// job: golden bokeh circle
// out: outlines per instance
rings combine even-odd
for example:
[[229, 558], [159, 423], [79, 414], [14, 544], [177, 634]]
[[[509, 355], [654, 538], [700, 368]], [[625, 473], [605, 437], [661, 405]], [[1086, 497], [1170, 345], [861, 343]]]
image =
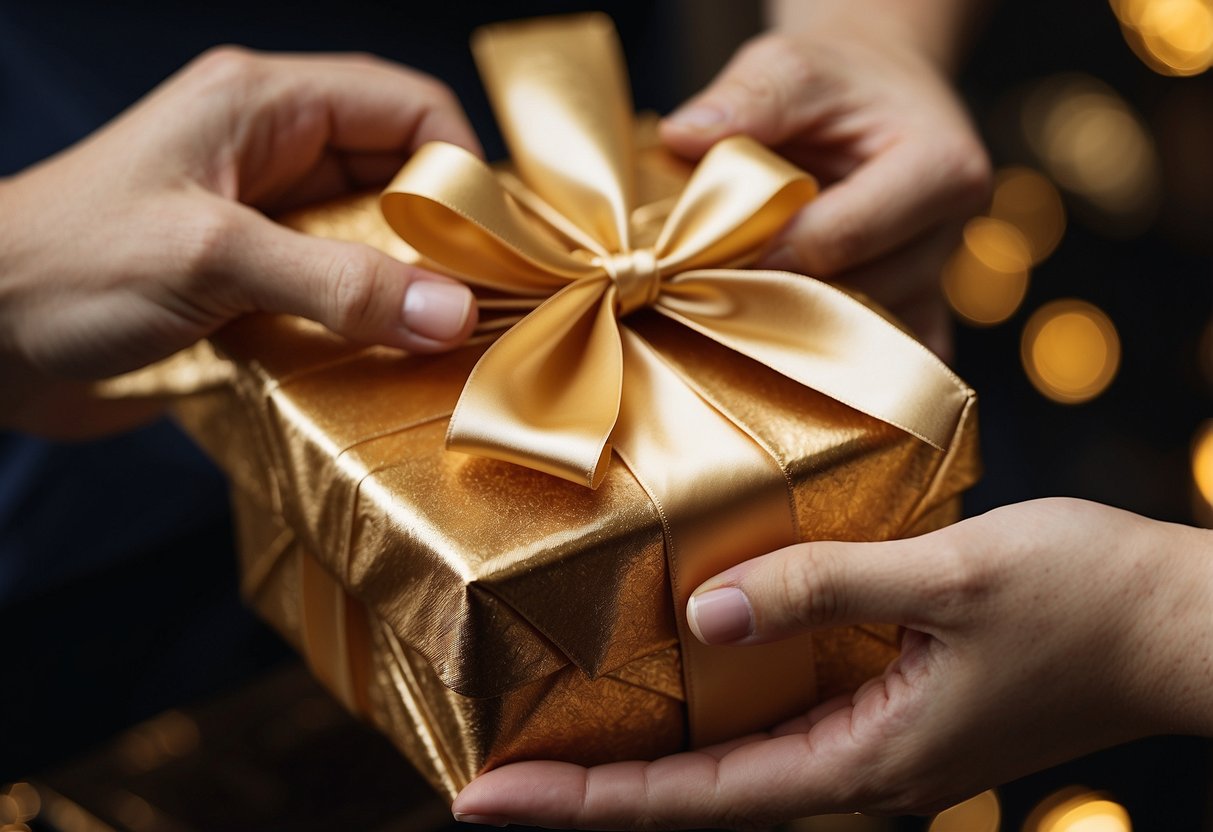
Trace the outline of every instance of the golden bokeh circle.
[[12, 796], [8, 794], [0, 794], [0, 824], [15, 823], [22, 819], [21, 807], [18, 801]]
[[1103, 392], [1115, 377], [1120, 361], [1120, 341], [1113, 323], [1100, 309], [1086, 302], [1072, 299], [1057, 301], [1047, 304], [1033, 314], [1025, 327], [1021, 342], [1021, 358], [1026, 373], [1037, 390], [1050, 399], [1059, 403], [1074, 404], [1089, 401]]
[[1015, 226], [1002, 220], [989, 217], [977, 217], [966, 223], [963, 242], [945, 265], [941, 277], [941, 286], [946, 300], [959, 317], [973, 325], [990, 326], [1006, 320], [1018, 309], [1026, 293], [1032, 256], [1030, 244]]
[[1033, 264], [1031, 244], [1014, 224], [992, 217], [978, 216], [966, 223], [963, 233], [963, 245], [989, 268], [1006, 273], [1014, 273], [1026, 270]]
[[1061, 187], [1080, 198], [1080, 206], [1103, 231], [1119, 236], [1142, 232], [1157, 211], [1159, 196], [1160, 163], [1152, 136], [1143, 120], [1113, 88], [1093, 77], [1079, 74], [1056, 75], [1035, 85], [1020, 111], [1021, 128], [1030, 148], [1049, 177]]
[[1193, 482], [1200, 498], [1206, 506], [1213, 508], [1213, 420], [1206, 420], [1198, 430], [1192, 444], [1191, 459]]
[[997, 172], [989, 216], [1007, 223], [1017, 228], [1027, 243], [1030, 251], [1032, 265], [1039, 264], [1055, 250], [1065, 232], [1066, 218], [1064, 206], [1058, 190], [1046, 176], [1028, 167], [1010, 167]]
[[1199, 74], [1213, 66], [1213, 0], [1112, 0], [1111, 5], [1120, 22], [1126, 41], [1142, 61], [1153, 70], [1162, 74], [1176, 76], [1189, 76]]
[[16, 807], [16, 820], [25, 821], [37, 817], [41, 810], [41, 797], [37, 789], [28, 782], [18, 782], [10, 785], [6, 796], [14, 802]]
[[1097, 798], [1061, 806], [1051, 817], [1046, 818], [1039, 828], [1040, 832], [1131, 832], [1131, 822], [1127, 811], [1120, 805], [1111, 800]]

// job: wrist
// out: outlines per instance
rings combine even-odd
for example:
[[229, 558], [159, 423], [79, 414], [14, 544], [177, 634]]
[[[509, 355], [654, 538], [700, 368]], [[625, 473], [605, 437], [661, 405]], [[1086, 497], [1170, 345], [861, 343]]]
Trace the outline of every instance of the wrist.
[[1144, 521], [1152, 527], [1143, 538], [1141, 568], [1143, 585], [1130, 588], [1144, 600], [1130, 628], [1126, 663], [1137, 663], [1134, 708], [1153, 733], [1186, 734], [1213, 737], [1213, 531], [1154, 521]]

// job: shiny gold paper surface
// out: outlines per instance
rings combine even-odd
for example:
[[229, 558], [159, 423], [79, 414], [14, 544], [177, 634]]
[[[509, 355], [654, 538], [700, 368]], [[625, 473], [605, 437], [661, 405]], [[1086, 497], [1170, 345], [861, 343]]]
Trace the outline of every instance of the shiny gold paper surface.
[[[734, 561], [797, 539], [882, 539], [921, 532], [953, 520], [955, 496], [976, 477], [972, 392], [893, 326], [826, 286], [786, 273], [737, 271], [810, 193], [804, 176], [745, 141], [725, 145], [690, 178], [656, 148], [634, 149], [610, 55], [602, 54], [608, 88], [568, 88], [532, 38], [554, 37], [591, 65], [603, 48], [598, 17], [482, 34], [477, 50], [490, 53], [492, 94], [545, 119], [506, 118], [518, 174], [493, 174], [457, 152], [433, 146], [408, 166], [383, 198], [388, 218], [428, 260], [489, 288], [487, 310], [552, 298], [494, 344], [432, 358], [352, 345], [305, 321], [260, 317], [238, 322], [213, 339], [231, 381], [181, 403], [180, 418], [233, 477], [247, 595], [306, 655], [330, 690], [379, 727], [448, 795], [485, 768], [522, 758], [553, 757], [588, 763], [671, 752], [688, 743], [686, 699], [694, 742], [761, 724], [876, 673], [893, 653], [894, 632], [857, 627], [764, 651], [701, 647], [686, 635], [681, 604], [699, 581]], [[288, 220], [304, 231], [367, 242], [408, 258], [368, 197], [322, 206]], [[543, 350], [590, 369], [581, 381], [546, 364], [519, 381], [518, 363]], [[472, 456], [443, 447], [460, 396], [467, 426], [456, 446], [499, 457]], [[742, 683], [768, 677], [774, 690], [794, 671], [786, 693], [764, 703]], [[580, 147], [574, 166], [557, 151]], [[544, 149], [558, 131], [567, 142]]]

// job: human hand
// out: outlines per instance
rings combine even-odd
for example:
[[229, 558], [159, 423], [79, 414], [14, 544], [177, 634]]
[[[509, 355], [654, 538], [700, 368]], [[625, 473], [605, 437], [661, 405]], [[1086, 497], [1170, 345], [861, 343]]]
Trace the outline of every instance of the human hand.
[[722, 137], [742, 132], [771, 147], [820, 178], [825, 188], [791, 223], [759, 266], [794, 271], [839, 282], [868, 296], [897, 314], [933, 351], [950, 358], [951, 330], [938, 285], [942, 265], [958, 244], [963, 221], [982, 208], [988, 196], [991, 174], [986, 154], [950, 84], [931, 52], [888, 21], [897, 10], [862, 16], [852, 10], [829, 13], [833, 4], [813, 4], [827, 10], [795, 29], [764, 35], [743, 46], [711, 85], [662, 122], [661, 138], [675, 152], [696, 159]]
[[452, 806], [464, 818], [592, 829], [650, 829], [701, 826], [750, 827], [813, 814], [850, 811], [899, 814], [937, 811], [996, 784], [1101, 747], [1154, 733], [1213, 734], [1213, 532], [1158, 522], [1077, 499], [1049, 499], [1009, 506], [918, 538], [884, 543], [816, 543], [796, 545], [746, 562], [703, 584], [694, 595], [687, 615], [708, 643], [754, 644], [826, 627], [874, 621], [905, 627], [901, 654], [882, 676], [765, 734], [649, 762], [625, 762], [587, 768], [560, 762], [520, 762], [485, 774], [468, 786]]
[[211, 51], [186, 67], [110, 124], [68, 150], [0, 184], [0, 384], [5, 388], [3, 422], [35, 431], [59, 420], [46, 403], [62, 404], [62, 388], [76, 389], [73, 380], [98, 378], [137, 368], [183, 348], [241, 314], [258, 310], [303, 315], [356, 340], [430, 353], [463, 342], [476, 323], [471, 292], [455, 281], [399, 262], [367, 246], [309, 237], [274, 223], [263, 215], [385, 183], [422, 142], [444, 139], [479, 153], [479, 145], [452, 94], [437, 81], [406, 68], [367, 56], [266, 55], [228, 47]]

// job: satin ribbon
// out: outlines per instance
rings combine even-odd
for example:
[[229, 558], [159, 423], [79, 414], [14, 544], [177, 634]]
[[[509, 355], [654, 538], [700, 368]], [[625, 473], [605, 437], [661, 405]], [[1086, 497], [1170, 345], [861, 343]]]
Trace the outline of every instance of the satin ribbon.
[[550, 38], [536, 25], [504, 35], [500, 28], [478, 38], [478, 55], [527, 191], [506, 187], [482, 161], [457, 146], [435, 143], [424, 146], [386, 189], [380, 201], [387, 222], [435, 268], [500, 293], [547, 299], [494, 343], [468, 380], [448, 432], [449, 448], [521, 464], [596, 488], [608, 463], [624, 384], [620, 317], [645, 305], [801, 383], [943, 449], [949, 442], [970, 392], [937, 358], [860, 302], [818, 281], [788, 272], [726, 270], [753, 261], [768, 242], [817, 191], [813, 178], [744, 135], [730, 138], [712, 148], [697, 167], [652, 246], [636, 248], [628, 218], [632, 213], [626, 110], [594, 81], [618, 75], [596, 19], [581, 19]]
[[[536, 307], [488, 348], [469, 377], [448, 428], [448, 448], [525, 465], [595, 489], [602, 480], [614, 446], [662, 512], [682, 643], [693, 744], [701, 744], [768, 724], [811, 699], [811, 679], [783, 680], [780, 669], [805, 663], [804, 645], [785, 645], [787, 661], [764, 660], [766, 670], [735, 672], [743, 656], [707, 659], [681, 616], [690, 590], [717, 570], [797, 538], [787, 490], [788, 473], [775, 452], [761, 443], [632, 329], [633, 313], [648, 308], [786, 376], [944, 450], [948, 447], [972, 392], [924, 347], [856, 299], [811, 278], [784, 272], [737, 270], [757, 259], [773, 237], [818, 191], [813, 178], [744, 135], [724, 140], [705, 154], [653, 240], [635, 222], [630, 103], [617, 41], [606, 17], [595, 15], [492, 27], [478, 31], [473, 47], [519, 175], [499, 176], [473, 155], [453, 145], [434, 143], [422, 147], [380, 197], [385, 220], [422, 256], [424, 264]], [[738, 706], [727, 679], [748, 675], [752, 690], [780, 689], [768, 707]]]

